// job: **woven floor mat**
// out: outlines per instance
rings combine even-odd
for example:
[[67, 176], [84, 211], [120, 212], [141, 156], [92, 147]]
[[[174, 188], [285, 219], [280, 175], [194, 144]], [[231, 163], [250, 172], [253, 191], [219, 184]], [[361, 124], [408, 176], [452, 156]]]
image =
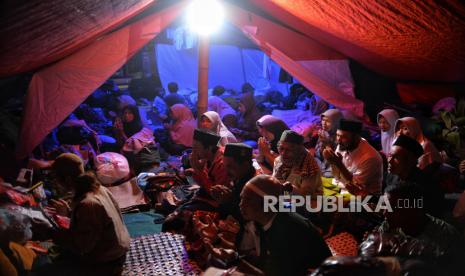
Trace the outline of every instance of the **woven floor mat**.
[[200, 275], [201, 271], [193, 262], [189, 260], [184, 244], [184, 236], [167, 233], [158, 233], [160, 234], [148, 235], [132, 239], [130, 247], [124, 267], [123, 275], [196, 275]]

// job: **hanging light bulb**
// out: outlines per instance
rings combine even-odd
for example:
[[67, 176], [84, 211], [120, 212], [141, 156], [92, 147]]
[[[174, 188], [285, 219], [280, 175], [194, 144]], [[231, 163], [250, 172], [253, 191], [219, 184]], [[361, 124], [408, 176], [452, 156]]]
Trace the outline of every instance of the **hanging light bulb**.
[[193, 0], [191, 4], [187, 7], [187, 21], [189, 29], [201, 35], [209, 35], [217, 31], [221, 27], [224, 17], [224, 10], [221, 4], [216, 0]]

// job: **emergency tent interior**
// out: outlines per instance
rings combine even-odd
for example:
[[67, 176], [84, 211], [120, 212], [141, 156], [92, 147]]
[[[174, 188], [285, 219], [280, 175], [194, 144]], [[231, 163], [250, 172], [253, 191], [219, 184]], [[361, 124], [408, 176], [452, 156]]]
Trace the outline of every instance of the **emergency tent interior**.
[[[321, 98], [339, 108], [348, 110], [358, 117], [364, 116], [364, 102], [356, 97], [365, 94], [365, 105], [383, 98], [375, 86], [355, 87], [349, 69], [349, 60], [355, 61], [373, 74], [390, 80], [403, 100], [408, 101], [419, 99], [431, 101], [463, 91], [465, 76], [465, 6], [458, 1], [371, 1], [353, 0], [340, 2], [326, 1], [251, 0], [247, 1], [225, 1], [228, 22], [237, 28], [275, 62]], [[17, 157], [26, 157], [41, 140], [97, 88], [147, 43], [153, 39], [182, 14], [189, 1], [137, 0], [65, 1], [34, 1], [3, 2], [0, 33], [5, 39], [0, 46], [0, 78], [27, 72], [33, 73], [25, 101]]]
[[[288, 75], [284, 73], [279, 65], [272, 60], [242, 34], [243, 33], [231, 24], [223, 24], [221, 28], [221, 34], [211, 37], [209, 45], [209, 76], [208, 80], [210, 89], [219, 84], [235, 91], [240, 91], [242, 85], [246, 82], [250, 83], [255, 89], [255, 95], [264, 93], [271, 90], [276, 90], [286, 95], [290, 85], [286, 79]], [[162, 86], [166, 87], [169, 82], [174, 81], [179, 85], [180, 89], [179, 93], [195, 97], [197, 93], [199, 48], [197, 36], [180, 24], [173, 23], [153, 41], [154, 47], [147, 50], [148, 54], [155, 56], [156, 69], [151, 68], [149, 62], [141, 62], [144, 75], [158, 74]], [[209, 94], [213, 91], [209, 89]]]

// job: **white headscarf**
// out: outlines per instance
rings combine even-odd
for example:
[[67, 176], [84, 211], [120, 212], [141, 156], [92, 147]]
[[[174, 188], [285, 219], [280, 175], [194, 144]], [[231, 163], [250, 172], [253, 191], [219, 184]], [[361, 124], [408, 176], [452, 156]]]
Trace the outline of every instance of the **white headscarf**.
[[343, 114], [340, 110], [336, 109], [329, 109], [324, 112], [320, 114], [321, 118], [326, 117], [331, 123], [331, 128], [328, 132], [332, 135], [335, 135], [336, 132], [339, 127], [341, 119], [345, 118], [344, 117]]
[[221, 146], [225, 146], [228, 143], [233, 143], [237, 142], [237, 140], [235, 136], [231, 133], [223, 123], [218, 113], [214, 111], [207, 111], [209, 112], [205, 112], [202, 116], [204, 116], [208, 118], [212, 123], [212, 127], [210, 130], [214, 132], [219, 135], [221, 139], [219, 143]]
[[388, 122], [390, 126], [389, 130], [385, 132], [381, 131], [381, 139], [382, 151], [387, 155], [390, 151], [391, 147], [394, 142], [396, 138], [395, 130], [395, 126], [396, 122], [399, 118], [398, 112], [392, 109], [385, 109], [378, 113], [377, 118], [378, 123], [381, 115]]

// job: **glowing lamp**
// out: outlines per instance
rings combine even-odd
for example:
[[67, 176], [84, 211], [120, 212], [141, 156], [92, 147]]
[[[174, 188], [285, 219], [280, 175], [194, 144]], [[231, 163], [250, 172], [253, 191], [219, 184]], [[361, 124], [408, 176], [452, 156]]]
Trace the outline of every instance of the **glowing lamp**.
[[218, 30], [221, 26], [224, 18], [224, 10], [221, 4], [216, 0], [193, 0], [191, 4], [187, 7], [187, 23], [189, 28], [200, 35], [207, 36], [213, 33]]

